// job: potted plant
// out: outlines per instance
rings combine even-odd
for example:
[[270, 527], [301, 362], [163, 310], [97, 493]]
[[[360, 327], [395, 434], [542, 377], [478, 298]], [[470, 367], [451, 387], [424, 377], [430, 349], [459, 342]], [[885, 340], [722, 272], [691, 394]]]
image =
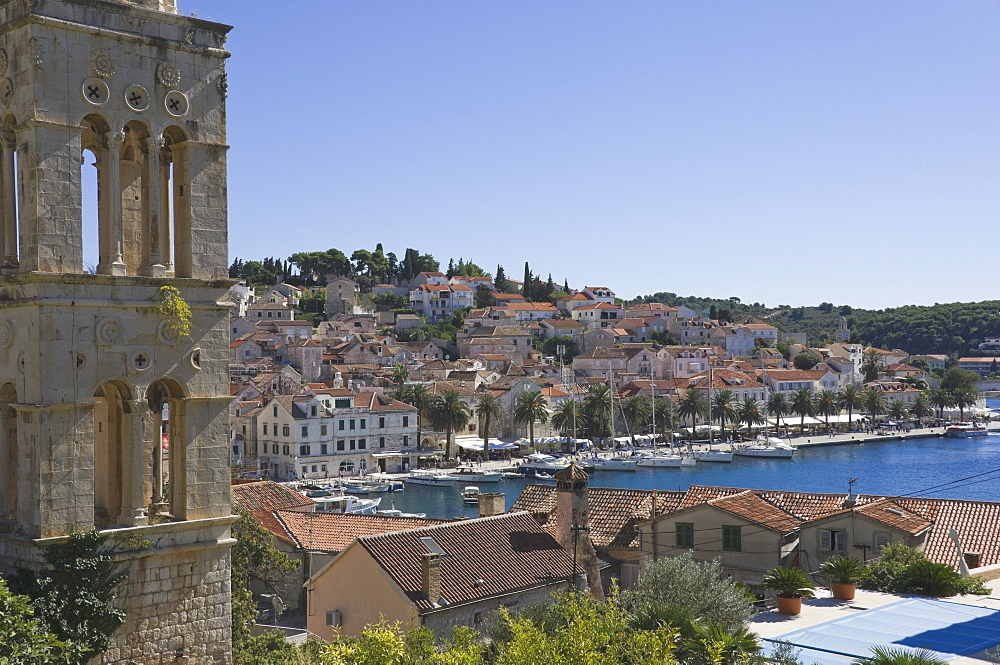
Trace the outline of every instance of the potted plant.
[[814, 598], [813, 590], [815, 585], [803, 569], [779, 566], [769, 570], [762, 580], [763, 586], [774, 591], [777, 598], [778, 611], [783, 614], [790, 615], [800, 614], [802, 598]]
[[856, 584], [863, 576], [865, 569], [863, 564], [858, 560], [850, 557], [839, 555], [833, 555], [821, 564], [819, 572], [826, 577], [830, 584], [830, 588], [834, 598], [841, 600], [853, 600], [855, 596]]

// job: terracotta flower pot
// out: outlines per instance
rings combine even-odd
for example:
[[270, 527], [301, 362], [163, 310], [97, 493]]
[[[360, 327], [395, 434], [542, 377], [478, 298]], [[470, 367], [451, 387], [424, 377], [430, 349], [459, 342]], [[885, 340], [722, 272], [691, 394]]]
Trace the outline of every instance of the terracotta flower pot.
[[801, 611], [802, 597], [796, 597], [792, 598], [788, 597], [776, 596], [778, 612], [787, 615], [798, 615]]
[[834, 598], [840, 600], [851, 600], [855, 599], [856, 583], [832, 583], [830, 586], [831, 591]]

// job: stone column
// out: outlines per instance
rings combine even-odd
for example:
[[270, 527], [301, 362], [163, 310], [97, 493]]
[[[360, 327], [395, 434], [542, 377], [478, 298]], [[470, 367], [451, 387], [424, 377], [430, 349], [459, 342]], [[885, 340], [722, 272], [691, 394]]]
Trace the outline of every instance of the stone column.
[[104, 146], [99, 161], [99, 205], [99, 232], [101, 240], [101, 253], [98, 273], [119, 276], [127, 275], [127, 268], [123, 260], [122, 243], [122, 213], [120, 159], [121, 146], [125, 139], [124, 131], [104, 136]]
[[141, 274], [154, 277], [166, 277], [166, 267], [162, 264], [160, 238], [161, 196], [160, 155], [164, 140], [160, 137], [152, 137], [146, 140], [146, 152], [142, 176], [143, 199], [142, 204], [142, 226], [143, 240], [148, 258]]
[[174, 270], [172, 259], [171, 234], [171, 215], [170, 178], [171, 160], [170, 151], [162, 150], [160, 157], [159, 175], [160, 183], [159, 189], [161, 201], [160, 208], [160, 252], [161, 260], [167, 274], [172, 274]]
[[0, 187], [2, 187], [0, 209], [0, 216], [2, 216], [2, 235], [0, 239], [2, 243], [2, 268], [14, 268], [18, 265], [17, 254], [18, 244], [16, 207], [15, 203], [17, 194], [14, 161], [15, 148], [12, 142], [3, 139], [0, 143]]
[[173, 259], [175, 277], [192, 277], [192, 217], [190, 177], [191, 142], [186, 142], [171, 144], [171, 152], [173, 167], [173, 193], [174, 243], [175, 249]]
[[135, 400], [128, 402], [129, 412], [122, 414], [122, 473], [121, 510], [117, 521], [120, 526], [139, 526], [149, 524], [145, 508], [144, 487], [144, 473], [145, 467], [144, 452], [146, 448], [144, 441], [145, 424], [150, 413], [148, 405], [143, 400]]

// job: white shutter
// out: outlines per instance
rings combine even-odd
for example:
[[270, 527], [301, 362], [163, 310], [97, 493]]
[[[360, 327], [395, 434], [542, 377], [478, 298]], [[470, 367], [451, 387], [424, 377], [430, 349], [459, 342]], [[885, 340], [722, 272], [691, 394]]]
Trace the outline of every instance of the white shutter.
[[820, 549], [823, 551], [832, 551], [832, 533], [830, 530], [820, 529]]

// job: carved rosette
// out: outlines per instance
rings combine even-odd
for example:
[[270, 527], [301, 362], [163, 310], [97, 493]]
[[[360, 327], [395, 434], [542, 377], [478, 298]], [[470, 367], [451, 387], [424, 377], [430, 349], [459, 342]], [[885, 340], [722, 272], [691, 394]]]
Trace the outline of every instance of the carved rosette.
[[0, 348], [8, 349], [13, 345], [15, 330], [13, 323], [9, 320], [0, 321]]
[[104, 319], [98, 323], [97, 330], [97, 340], [102, 344], [108, 346], [113, 346], [119, 344], [121, 339], [121, 324], [118, 318], [111, 317]]
[[157, 67], [157, 79], [160, 84], [167, 88], [173, 89], [179, 86], [181, 79], [181, 74], [179, 69], [175, 64], [164, 62]]
[[117, 68], [115, 61], [111, 54], [104, 50], [96, 50], [91, 54], [90, 61], [91, 69], [95, 76], [104, 79], [112, 78], [116, 72]]
[[179, 337], [175, 331], [170, 321], [162, 321], [159, 325], [157, 331], [157, 335], [160, 342], [166, 345], [173, 345], [178, 342]]

